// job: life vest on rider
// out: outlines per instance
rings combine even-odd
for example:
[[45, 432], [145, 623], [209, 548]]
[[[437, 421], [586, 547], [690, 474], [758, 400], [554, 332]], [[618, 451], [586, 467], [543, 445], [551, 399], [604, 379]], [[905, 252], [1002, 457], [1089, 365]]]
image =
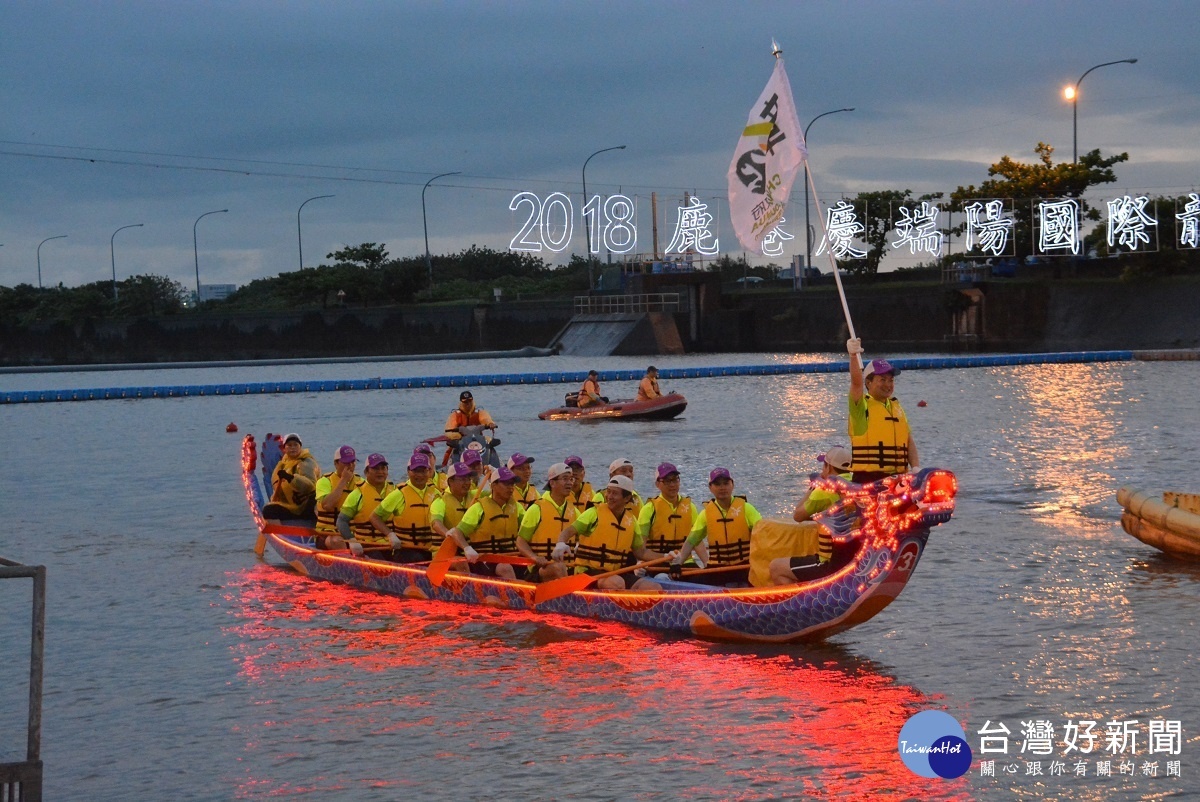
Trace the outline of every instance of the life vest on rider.
[[436, 493], [436, 485], [430, 481], [422, 490], [417, 488], [407, 481], [397, 489], [401, 492], [404, 500], [404, 509], [392, 518], [390, 525], [393, 531], [398, 535], [404, 546], [421, 549], [433, 550], [435, 537], [430, 524], [429, 508]]
[[350, 520], [350, 525], [356, 539], [365, 544], [376, 545], [387, 544], [387, 539], [379, 534], [370, 521], [371, 516], [385, 498], [397, 488], [391, 481], [385, 483], [382, 489], [377, 489], [364, 480], [356, 483], [354, 489], [361, 495], [361, 501], [357, 513]]
[[522, 488], [514, 484], [514, 492], [512, 497], [523, 509], [527, 508], [539, 499], [538, 489], [531, 483]]
[[[272, 494], [269, 502], [279, 505], [297, 515], [311, 514], [315, 500], [315, 484], [319, 477], [319, 470], [315, 460], [307, 449], [303, 449], [296, 458], [289, 457], [285, 454], [276, 465], [272, 477]], [[280, 475], [283, 471], [291, 474], [291, 480], [285, 480]]]
[[455, 408], [450, 415], [445, 428], [447, 432], [454, 432], [458, 427], [469, 426], [476, 426], [481, 425], [485, 422], [481, 417], [479, 408], [474, 408], [470, 414], [466, 413], [460, 408]]
[[626, 510], [619, 521], [606, 504], [600, 504], [596, 507], [597, 513], [597, 524], [591, 534], [585, 538], [581, 537], [575, 551], [576, 568], [584, 568], [604, 572], [617, 569], [630, 564], [636, 521], [634, 514]]
[[750, 527], [747, 522], [745, 513], [746, 499], [742, 496], [735, 496], [731, 501], [729, 508], [722, 510], [714, 498], [704, 504], [704, 510], [711, 565], [730, 565], [748, 561], [750, 554]]
[[516, 550], [515, 543], [521, 516], [521, 510], [512, 498], [503, 507], [495, 502], [491, 496], [483, 496], [478, 501], [484, 512], [479, 526], [470, 536], [470, 546], [482, 553], [511, 553]]
[[[336, 520], [340, 509], [345, 500], [363, 478], [356, 474], [353, 478], [334, 500], [334, 509], [330, 512], [322, 509], [322, 503], [328, 496], [317, 499], [316, 510], [316, 532], [327, 535], [337, 535]], [[331, 471], [318, 480], [318, 485], [323, 480], [329, 480], [331, 496], [339, 480], [335, 471]]]
[[582, 407], [601, 404], [605, 402], [594, 400], [591, 395], [600, 396], [600, 389], [597, 381], [588, 378], [583, 384], [580, 390], [577, 394], [577, 406]]
[[681, 495], [678, 504], [673, 509], [668, 501], [660, 495], [647, 500], [646, 505], [652, 507], [652, 514], [650, 528], [645, 537], [647, 547], [655, 551], [665, 553], [681, 547], [683, 541], [689, 534], [693, 521], [695, 509], [689, 497]]
[[581, 512], [593, 506], [593, 501], [594, 491], [590, 482], [584, 481], [578, 491], [573, 491], [570, 495], [570, 499], [574, 506]]
[[563, 530], [577, 519], [578, 511], [569, 497], [564, 500], [562, 508], [557, 507], [549, 495], [541, 495], [530, 507], [537, 506], [540, 512], [539, 524], [532, 534], [529, 544], [537, 554], [551, 560], [553, 550]]
[[475, 500], [474, 496], [469, 490], [464, 499], [460, 500], [447, 489], [441, 496], [445, 509], [443, 524], [448, 528], [456, 527]]
[[656, 399], [662, 396], [657, 380], [646, 375], [640, 382], [636, 398], [637, 401], [648, 401]]
[[867, 426], [863, 434], [857, 435], [849, 431], [852, 455], [851, 472], [881, 472], [891, 474], [906, 472], [909, 465], [908, 442], [911, 434], [905, 414], [897, 399], [891, 398], [886, 405], [865, 393]]

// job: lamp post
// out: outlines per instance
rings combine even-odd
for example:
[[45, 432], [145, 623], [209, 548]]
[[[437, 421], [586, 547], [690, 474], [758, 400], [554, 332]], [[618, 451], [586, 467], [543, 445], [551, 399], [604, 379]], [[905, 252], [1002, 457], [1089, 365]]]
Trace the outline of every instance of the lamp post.
[[198, 250], [196, 229], [200, 220], [209, 215], [228, 212], [228, 209], [216, 210], [207, 212], [199, 216], [196, 220], [193, 227], [194, 254], [195, 264], [196, 292], [196, 304], [199, 305], [200, 301], [200, 283], [198, 263]]
[[439, 178], [453, 175], [462, 174], [458, 171], [436, 175], [427, 181], [422, 190], [422, 207], [423, 223], [425, 242], [425, 258], [427, 269], [429, 285], [432, 290], [433, 285], [433, 279], [431, 259], [429, 248], [427, 220], [425, 198], [425, 192], [433, 181]]
[[586, 168], [588, 163], [595, 156], [605, 152], [625, 149], [626, 145], [605, 148], [594, 152], [583, 163], [582, 173], [583, 199], [584, 206], [582, 210], [585, 223], [585, 254], [588, 263], [589, 291], [594, 288], [594, 276], [593, 261], [591, 249], [591, 234], [590, 221], [586, 212], [586, 206], [588, 202], [588, 195], [586, 185]]
[[1133, 64], [1138, 63], [1136, 58], [1108, 62], [1096, 65], [1088, 69], [1073, 86], [1069, 86], [1064, 89], [1064, 95], [1066, 99], [1072, 102], [1073, 112], [1073, 162], [1078, 164], [1077, 143], [1077, 116], [1078, 94], [1079, 86], [1084, 78], [1091, 72], [1101, 67], [1124, 63]]
[[[806, 236], [806, 256], [804, 268], [811, 266], [811, 255], [812, 251], [811, 236], [811, 226], [809, 220], [809, 188], [807, 159], [805, 159], [804, 170], [805, 212]], [[804, 141], [807, 148], [808, 131], [816, 120], [829, 115], [844, 112], [851, 112], [856, 109], [852, 107], [828, 111], [813, 118], [804, 129]], [[793, 287], [798, 286], [798, 277], [793, 273]]]
[[300, 212], [308, 202], [319, 199], [337, 197], [334, 195], [323, 195], [313, 197], [308, 199], [301, 204], [297, 213], [297, 220], [298, 242], [300, 269], [303, 270], [302, 240], [301, 231]]
[[49, 241], [62, 238], [67, 238], [68, 235], [58, 235], [46, 239], [39, 243], [37, 250], [37, 266], [39, 289], [43, 289], [40, 262], [40, 249], [42, 245]]
[[135, 227], [143, 227], [144, 224], [132, 224], [117, 229], [110, 238], [110, 255], [112, 262], [112, 287], [114, 304], [118, 299], [115, 264], [115, 234], [122, 230]]

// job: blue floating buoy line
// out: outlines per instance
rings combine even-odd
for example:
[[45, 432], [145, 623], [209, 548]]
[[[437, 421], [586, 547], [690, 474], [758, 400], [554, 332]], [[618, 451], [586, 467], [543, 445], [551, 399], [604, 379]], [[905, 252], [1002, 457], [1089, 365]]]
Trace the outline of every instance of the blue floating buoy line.
[[[0, 392], [0, 404], [43, 403], [51, 402], [250, 395], [255, 394], [309, 393], [367, 390], [397, 390], [507, 385], [581, 383], [588, 376], [586, 371], [543, 372], [361, 379], [258, 382], [217, 384], [22, 391]], [[1012, 366], [1017, 365], [1130, 361], [1137, 358], [1157, 358], [1150, 353], [1141, 354], [1126, 350], [971, 356], [944, 356], [889, 360], [901, 370]], [[844, 360], [835, 362], [665, 368], [659, 370], [660, 380], [846, 372], [848, 364]], [[600, 381], [637, 381], [644, 375], [644, 370], [600, 370]]]

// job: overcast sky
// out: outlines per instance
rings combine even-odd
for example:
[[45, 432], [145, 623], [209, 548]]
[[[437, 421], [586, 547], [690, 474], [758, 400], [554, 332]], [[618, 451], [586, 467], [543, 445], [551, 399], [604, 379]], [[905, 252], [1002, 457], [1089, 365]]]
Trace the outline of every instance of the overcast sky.
[[[301, 216], [305, 265], [346, 244], [381, 241], [395, 257], [424, 254], [421, 187], [439, 172], [461, 173], [437, 181], [426, 193], [430, 248], [435, 255], [477, 245], [506, 250], [528, 215], [508, 208], [516, 192], [568, 192], [575, 207], [575, 237], [557, 261], [583, 249], [581, 167], [593, 151], [622, 144], [627, 149], [599, 155], [588, 164], [588, 194], [624, 193], [637, 201], [639, 251], [651, 251], [650, 194], [659, 193], [659, 247], [667, 245], [684, 191], [701, 196], [718, 215], [721, 250], [741, 254], [728, 221], [725, 175], [747, 113], [771, 74], [771, 37], [782, 46], [801, 124], [833, 108], [857, 109], [821, 119], [810, 131], [810, 163], [822, 202], [866, 190], [949, 191], [985, 180], [987, 166], [1006, 154], [1030, 161], [1037, 141], [1050, 142], [1064, 161], [1071, 158], [1072, 116], [1061, 90], [1094, 64], [1135, 57], [1139, 61], [1095, 70], [1083, 83], [1079, 103], [1079, 151], [1130, 152], [1114, 190], [1179, 195], [1200, 185], [1200, 49], [1195, 42], [1196, 4], [1187, 2], [671, 2], [125, 2], [3, 1], [0, 14], [0, 286], [37, 282], [37, 244], [64, 233], [41, 248], [43, 283], [72, 285], [111, 277], [111, 237], [120, 226], [144, 223], [115, 235], [117, 277], [151, 272], [194, 285], [193, 227], [204, 212], [227, 208], [196, 225], [202, 283], [240, 283], [298, 268], [297, 210], [311, 196]], [[803, 251], [803, 194], [797, 185], [787, 217], [796, 221], [793, 253]]]

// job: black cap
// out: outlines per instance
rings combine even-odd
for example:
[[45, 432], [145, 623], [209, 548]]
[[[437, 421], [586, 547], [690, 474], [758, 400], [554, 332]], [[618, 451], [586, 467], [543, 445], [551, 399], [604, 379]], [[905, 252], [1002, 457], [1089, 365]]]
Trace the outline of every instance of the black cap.
[[465, 390], [460, 393], [460, 401], [473, 400], [473, 395], [469, 390]]

